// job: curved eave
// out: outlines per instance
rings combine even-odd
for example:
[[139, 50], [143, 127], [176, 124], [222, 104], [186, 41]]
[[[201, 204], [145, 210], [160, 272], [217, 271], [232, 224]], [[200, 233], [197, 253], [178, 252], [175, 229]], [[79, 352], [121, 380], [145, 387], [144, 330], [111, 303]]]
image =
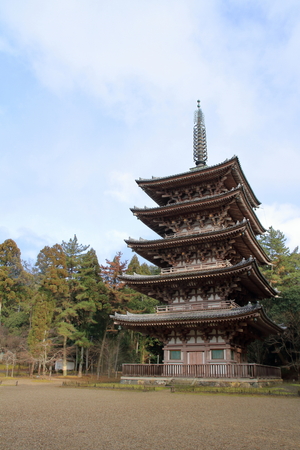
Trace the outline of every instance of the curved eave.
[[193, 212], [200, 212], [206, 209], [216, 209], [231, 202], [231, 206], [230, 208], [232, 219], [241, 221], [245, 217], [250, 220], [252, 228], [256, 234], [261, 234], [267, 231], [262, 225], [253, 210], [248, 200], [243, 186], [238, 186], [238, 187], [228, 192], [213, 196], [209, 196], [199, 199], [185, 201], [174, 204], [151, 208], [131, 208], [132, 213], [136, 216], [151, 229], [161, 236], [165, 236], [165, 228], [159, 226], [157, 220], [167, 217], [175, 217], [179, 215], [187, 214]]
[[265, 298], [274, 297], [279, 293], [272, 288], [264, 276], [260, 272], [255, 260], [251, 258], [229, 267], [212, 269], [170, 273], [158, 275], [127, 275], [119, 276], [119, 279], [132, 288], [147, 295], [151, 288], [156, 287], [160, 288], [177, 285], [177, 289], [183, 284], [187, 282], [193, 281], [198, 284], [202, 285], [212, 280], [219, 280], [228, 278], [234, 276], [240, 276], [241, 280], [240, 282], [247, 290], [260, 298]]
[[[128, 247], [153, 264], [163, 267], [167, 265], [162, 265], [153, 253], [161, 249], [174, 248], [174, 246], [201, 245], [202, 243], [213, 242], [217, 242], [233, 238], [239, 239], [243, 244], [243, 248], [240, 252], [243, 257], [247, 258], [251, 255], [257, 259], [262, 264], [270, 264], [271, 260], [264, 251], [256, 239], [248, 220], [222, 230], [205, 232], [203, 233], [194, 233], [186, 236], [163, 239], [151, 240], [139, 240], [129, 239], [125, 240]], [[242, 247], [238, 243], [237, 247]], [[248, 252], [244, 249], [249, 249]]]
[[114, 324], [132, 328], [157, 327], [172, 327], [180, 325], [190, 326], [210, 324], [217, 326], [220, 324], [226, 324], [242, 320], [250, 321], [254, 326], [267, 334], [277, 334], [283, 332], [282, 328], [270, 320], [265, 313], [264, 309], [259, 305], [247, 305], [243, 307], [239, 307], [228, 310], [221, 309], [217, 310], [209, 310], [182, 312], [177, 312], [158, 314], [117, 314], [109, 316], [114, 320]]
[[[244, 185], [252, 207], [257, 207], [261, 204], [255, 195], [242, 170], [238, 157], [234, 156], [234, 157], [221, 163], [216, 165], [193, 169], [187, 172], [165, 177], [154, 177], [150, 179], [142, 179], [136, 180], [137, 184], [157, 203], [161, 206], [165, 204], [166, 201], [154, 189], [167, 189], [174, 188], [191, 184], [203, 183], [205, 180], [209, 181], [221, 175], [230, 169], [231, 169], [231, 175], [236, 184], [242, 184]], [[235, 187], [232, 184], [231, 187]]]

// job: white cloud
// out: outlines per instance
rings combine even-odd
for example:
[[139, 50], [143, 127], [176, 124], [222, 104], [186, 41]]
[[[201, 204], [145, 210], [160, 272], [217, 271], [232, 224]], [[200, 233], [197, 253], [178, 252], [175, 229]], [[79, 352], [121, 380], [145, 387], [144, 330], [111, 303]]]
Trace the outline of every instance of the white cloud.
[[269, 228], [271, 225], [274, 229], [282, 231], [285, 235], [287, 239], [287, 245], [292, 252], [297, 246], [300, 246], [300, 207], [295, 205], [289, 204], [279, 204], [275, 203], [271, 205], [265, 205], [258, 210], [257, 214], [265, 228]]
[[106, 190], [104, 194], [112, 197], [116, 200], [127, 203], [131, 203], [136, 194], [137, 188], [136, 184], [134, 182], [134, 176], [130, 173], [126, 173], [118, 171], [112, 171], [109, 175], [109, 181], [110, 189]]
[[[99, 252], [118, 250], [123, 243], [124, 229], [128, 229], [130, 235], [147, 235], [147, 229], [134, 221], [128, 207], [153, 204], [134, 183], [135, 178], [167, 175], [183, 172], [192, 166], [192, 122], [193, 110], [199, 96], [206, 117], [209, 164], [214, 164], [238, 154], [244, 171], [258, 197], [270, 206], [269, 224], [285, 232], [292, 248], [298, 241], [299, 193], [300, 67], [300, 12], [298, 0], [273, 0], [246, 2], [235, 0], [201, 2], [192, 0], [167, 0], [141, 1], [63, 0], [4, 0], [0, 6], [2, 30], [0, 53], [8, 55], [24, 70], [24, 78], [31, 76], [30, 83], [22, 85], [19, 92], [14, 84], [3, 83], [3, 91], [14, 100], [6, 106], [1, 99], [1, 139], [8, 123], [7, 141], [1, 140], [3, 147], [9, 149], [1, 154], [0, 177], [1, 189], [9, 188], [9, 195], [1, 199], [3, 227], [17, 235], [16, 226], [22, 226], [43, 239], [44, 233], [55, 241], [68, 240], [75, 232], [84, 243], [90, 243]], [[286, 201], [295, 204], [293, 215], [287, 216]], [[13, 80], [17, 74], [13, 73], [6, 78]]]

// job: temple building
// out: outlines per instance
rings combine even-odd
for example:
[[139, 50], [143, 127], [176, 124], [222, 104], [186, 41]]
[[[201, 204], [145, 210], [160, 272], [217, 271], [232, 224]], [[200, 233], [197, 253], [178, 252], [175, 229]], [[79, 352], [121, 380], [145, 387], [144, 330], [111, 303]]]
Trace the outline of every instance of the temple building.
[[124, 275], [120, 277], [127, 285], [139, 292], [159, 300], [160, 304], [154, 314], [117, 314], [113, 316], [115, 324], [158, 338], [164, 345], [164, 359], [161, 365], [124, 365], [122, 375], [149, 376], [238, 377], [280, 377], [280, 369], [247, 363], [247, 345], [257, 339], [262, 339], [269, 335], [281, 333], [282, 329], [268, 318], [259, 300], [274, 297], [278, 294], [259, 271], [259, 265], [270, 264], [270, 260], [255, 237], [266, 231], [255, 214], [255, 210], [260, 204], [245, 176], [236, 156], [212, 167], [207, 165], [207, 149], [204, 117], [198, 102], [194, 123], [194, 157], [195, 167], [186, 172], [160, 178], [140, 179], [136, 182], [158, 206], [150, 208], [132, 208], [133, 214], [159, 236], [156, 240], [130, 239], [126, 240], [127, 245], [139, 255], [160, 268], [160, 275]]

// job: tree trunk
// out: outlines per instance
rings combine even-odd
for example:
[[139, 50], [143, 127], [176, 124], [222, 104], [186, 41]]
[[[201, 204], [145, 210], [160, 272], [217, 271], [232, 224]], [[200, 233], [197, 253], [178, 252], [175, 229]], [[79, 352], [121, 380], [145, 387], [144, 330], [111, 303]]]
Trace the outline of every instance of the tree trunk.
[[89, 349], [87, 346], [86, 350], [86, 354], [85, 367], [86, 365], [85, 370], [85, 374], [88, 375], [89, 363]]
[[83, 362], [84, 352], [84, 348], [82, 345], [80, 353], [79, 367], [78, 372], [78, 377], [82, 377], [82, 372]]
[[42, 371], [44, 377], [46, 374], [46, 366], [47, 356], [46, 343], [44, 349], [43, 361], [42, 366], [43, 368]]
[[67, 345], [67, 336], [64, 336], [63, 339], [63, 376], [67, 376], [67, 353], [66, 349]]
[[115, 360], [115, 365], [114, 369], [116, 373], [118, 369], [118, 361], [119, 353], [120, 343], [121, 337], [121, 333], [120, 331], [117, 341], [116, 357]]
[[76, 344], [76, 349], [75, 364], [75, 371], [79, 370], [78, 369], [78, 347]]
[[30, 365], [30, 377], [32, 377], [34, 372], [34, 370], [35, 362], [33, 361]]
[[103, 359], [104, 345], [105, 345], [107, 330], [107, 326], [106, 326], [104, 334], [102, 341], [99, 355], [97, 363], [97, 370], [96, 375], [98, 380], [100, 376], [100, 375], [102, 359]]

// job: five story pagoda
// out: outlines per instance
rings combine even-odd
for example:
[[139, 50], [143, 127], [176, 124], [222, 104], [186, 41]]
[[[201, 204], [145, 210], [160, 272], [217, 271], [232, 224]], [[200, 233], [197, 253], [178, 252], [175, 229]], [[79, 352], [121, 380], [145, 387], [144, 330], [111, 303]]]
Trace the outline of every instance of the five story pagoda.
[[126, 240], [127, 245], [138, 254], [161, 269], [160, 275], [124, 275], [119, 278], [133, 289], [158, 300], [161, 304], [155, 314], [117, 314], [113, 316], [115, 324], [158, 338], [164, 345], [164, 360], [162, 365], [123, 365], [123, 376], [159, 376], [228, 377], [267, 377], [280, 378], [280, 369], [247, 363], [247, 344], [283, 330], [270, 320], [259, 303], [259, 299], [274, 297], [277, 293], [259, 271], [259, 265], [271, 263], [255, 237], [265, 232], [254, 211], [260, 204], [253, 192], [236, 157], [214, 166], [207, 166], [207, 149], [204, 117], [198, 100], [194, 123], [194, 157], [195, 167], [184, 173], [160, 178], [140, 179], [136, 182], [158, 205], [153, 208], [133, 208], [132, 213], [147, 226], [157, 233], [160, 238], [153, 240]]

